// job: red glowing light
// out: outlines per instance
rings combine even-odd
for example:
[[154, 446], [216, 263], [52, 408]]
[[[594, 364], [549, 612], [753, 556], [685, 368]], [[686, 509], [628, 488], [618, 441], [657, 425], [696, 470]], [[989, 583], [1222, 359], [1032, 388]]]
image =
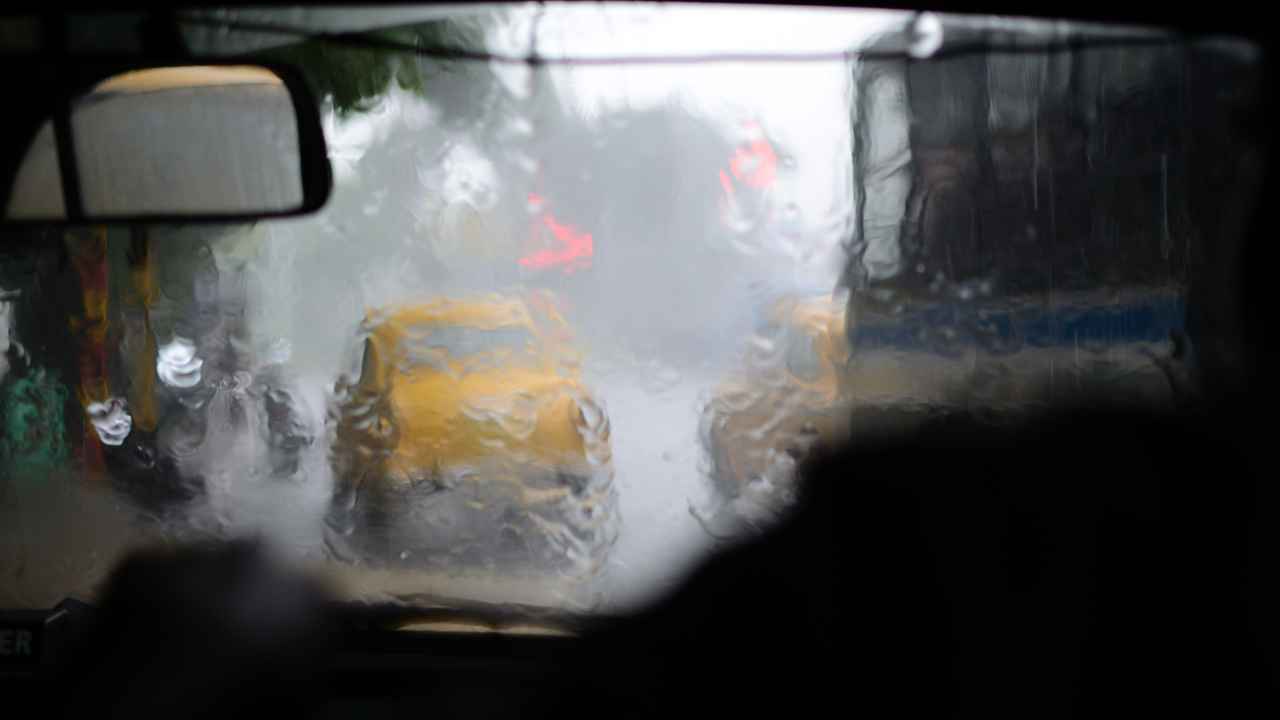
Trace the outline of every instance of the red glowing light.
[[776, 177], [777, 156], [769, 142], [762, 137], [751, 141], [746, 147], [737, 147], [730, 161], [730, 169], [735, 178], [755, 188], [766, 188], [773, 184]]
[[728, 174], [722, 169], [719, 173], [719, 180], [726, 197], [731, 198], [735, 195], [733, 188], [732, 182], [729, 178]]
[[[525, 267], [540, 269], [556, 266], [563, 266], [566, 274], [589, 267], [594, 250], [592, 235], [578, 230], [570, 225], [559, 223], [550, 212], [542, 214], [542, 222], [557, 240], [560, 247], [549, 249], [545, 249], [519, 259], [519, 264]], [[531, 203], [537, 196], [530, 194]]]
[[737, 146], [729, 158], [728, 171], [722, 169], [718, 171], [719, 182], [722, 190], [721, 201], [722, 212], [735, 212], [739, 202], [739, 183], [758, 190], [766, 190], [772, 187], [776, 179], [778, 158], [776, 152], [757, 123], [745, 122], [744, 127], [750, 138]]

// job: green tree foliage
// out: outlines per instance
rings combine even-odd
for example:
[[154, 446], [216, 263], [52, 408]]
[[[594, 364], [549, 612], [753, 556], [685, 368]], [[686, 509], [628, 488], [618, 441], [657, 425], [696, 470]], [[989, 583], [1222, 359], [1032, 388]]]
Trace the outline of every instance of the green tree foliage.
[[[421, 95], [425, 93], [424, 76], [419, 56], [408, 48], [475, 48], [482, 42], [481, 29], [448, 20], [368, 33], [364, 35], [370, 42], [368, 47], [361, 47], [356, 43], [337, 43], [323, 37], [259, 52], [255, 55], [261, 60], [282, 62], [300, 68], [319, 98], [330, 97], [338, 115], [369, 111], [390, 88], [393, 81], [401, 88]], [[388, 47], [376, 47], [381, 42]]]

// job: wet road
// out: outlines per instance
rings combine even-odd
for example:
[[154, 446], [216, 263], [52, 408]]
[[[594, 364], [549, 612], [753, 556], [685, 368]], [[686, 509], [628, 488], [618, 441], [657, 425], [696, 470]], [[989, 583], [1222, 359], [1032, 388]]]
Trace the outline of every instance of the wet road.
[[695, 563], [714, 547], [714, 540], [691, 514], [689, 507], [706, 508], [712, 501], [698, 429], [704, 400], [718, 379], [708, 372], [679, 371], [670, 365], [651, 363], [622, 368], [587, 370], [587, 380], [604, 398], [612, 424], [613, 451], [622, 527], [608, 566], [599, 582], [606, 610], [622, 610], [652, 599], [671, 589]]

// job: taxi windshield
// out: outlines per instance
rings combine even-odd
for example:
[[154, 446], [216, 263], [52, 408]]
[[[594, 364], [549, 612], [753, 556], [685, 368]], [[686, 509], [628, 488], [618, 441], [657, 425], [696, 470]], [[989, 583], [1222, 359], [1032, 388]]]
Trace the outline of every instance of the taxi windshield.
[[[1192, 286], [1208, 255], [1237, 245], [1260, 186], [1258, 49], [1227, 37], [1203, 41], [1145, 27], [858, 9], [608, 2], [181, 10], [174, 17], [194, 58], [293, 65], [316, 94], [335, 185], [330, 202], [314, 215], [235, 224], [147, 224], [16, 231], [0, 252], [0, 607], [48, 607], [68, 596], [92, 599], [115, 562], [132, 549], [174, 542], [255, 537], [328, 576], [353, 601], [547, 608], [587, 614], [633, 609], [663, 595], [708, 553], [781, 517], [791, 505], [804, 447], [853, 440], [844, 418], [861, 409], [899, 406], [1013, 412], [1072, 401], [1086, 393], [1158, 408], [1173, 408], [1211, 343], [1186, 340], [1219, 327]], [[791, 330], [774, 308], [801, 307], [824, 335]], [[89, 53], [107, 36], [71, 32]], [[377, 319], [418, 318], [378, 335]], [[133, 46], [124, 22], [116, 50]]]
[[406, 344], [418, 349], [425, 348], [444, 350], [451, 356], [459, 358], [491, 353], [532, 353], [535, 341], [532, 334], [525, 328], [514, 326], [491, 328], [482, 328], [458, 326], [437, 326], [423, 329], [411, 338], [406, 340]]
[[787, 349], [786, 364], [789, 371], [796, 377], [804, 381], [810, 382], [815, 381], [820, 377], [822, 369], [822, 361], [817, 352], [815, 338], [807, 332], [797, 331], [789, 339]]

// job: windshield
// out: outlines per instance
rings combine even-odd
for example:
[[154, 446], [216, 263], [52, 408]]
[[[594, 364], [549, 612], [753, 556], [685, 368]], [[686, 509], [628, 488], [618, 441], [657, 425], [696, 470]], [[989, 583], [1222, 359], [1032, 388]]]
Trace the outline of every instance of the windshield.
[[786, 364], [787, 368], [793, 376], [807, 382], [812, 382], [819, 379], [822, 369], [822, 362], [816, 350], [814, 337], [808, 333], [801, 330], [793, 332], [788, 341]]
[[[788, 508], [798, 446], [844, 438], [837, 419], [861, 408], [896, 406], [1017, 411], [1071, 401], [1090, 391], [1168, 409], [1191, 368], [1185, 337], [1213, 324], [1189, 289], [1204, 257], [1235, 244], [1257, 194], [1259, 141], [1248, 123], [1258, 105], [1254, 48], [1234, 41], [1195, 42], [1140, 28], [855, 10], [550, 3], [442, 8], [188, 11], [178, 17], [186, 42], [197, 56], [294, 63], [318, 94], [336, 187], [330, 203], [314, 216], [223, 226], [147, 225], [22, 234], [0, 248], [0, 592], [0, 606], [46, 607], [69, 595], [89, 599], [116, 559], [133, 546], [211, 538], [263, 537], [295, 561], [324, 569], [352, 599], [503, 604], [605, 613], [639, 606], [667, 590], [707, 553]], [[403, 337], [417, 351], [552, 358], [544, 364], [497, 362], [471, 374], [414, 374], [411, 361], [387, 369], [389, 384], [360, 383], [367, 318], [453, 298], [458, 316]], [[781, 338], [756, 326], [779, 300], [813, 297], [816, 287], [848, 312], [831, 341], [849, 351], [830, 393], [775, 393], [779, 376], [817, 381], [825, 366], [810, 336]], [[477, 297], [490, 313], [543, 297], [569, 329], [535, 341], [523, 321], [467, 320]]]
[[405, 342], [407, 348], [414, 349], [443, 350], [450, 356], [464, 358], [481, 354], [494, 353], [506, 354], [511, 352], [530, 353], [535, 349], [533, 336], [527, 329], [520, 327], [482, 328], [445, 326], [425, 328], [413, 333]]

